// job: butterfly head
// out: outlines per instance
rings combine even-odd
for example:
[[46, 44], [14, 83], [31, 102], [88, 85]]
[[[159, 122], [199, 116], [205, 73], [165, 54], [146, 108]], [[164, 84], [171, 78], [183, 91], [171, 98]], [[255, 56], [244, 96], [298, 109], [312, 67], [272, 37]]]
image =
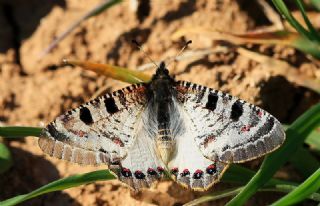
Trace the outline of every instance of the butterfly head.
[[165, 63], [163, 61], [159, 64], [161, 65], [157, 68], [155, 75], [154, 73], [152, 80], [173, 80], [173, 79], [169, 74], [169, 72], [167, 68], [166, 67]]
[[151, 82], [149, 84], [149, 95], [157, 102], [161, 104], [163, 101], [167, 101], [168, 98], [171, 98], [172, 94], [172, 88], [175, 82], [174, 78], [169, 75], [169, 71], [166, 67], [164, 62], [161, 62], [155, 73], [152, 78]]

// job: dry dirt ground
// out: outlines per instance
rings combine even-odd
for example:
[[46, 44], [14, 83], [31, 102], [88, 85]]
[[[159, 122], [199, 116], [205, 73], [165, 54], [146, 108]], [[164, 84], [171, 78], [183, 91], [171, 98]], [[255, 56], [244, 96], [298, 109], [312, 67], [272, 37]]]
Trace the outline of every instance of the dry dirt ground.
[[[182, 41], [174, 42], [170, 40], [170, 35], [183, 26], [201, 25], [235, 33], [241, 33], [271, 24], [259, 7], [251, 1], [238, 0], [188, 1], [152, 1], [150, 13], [142, 19], [137, 18], [137, 14], [130, 10], [128, 0], [97, 16], [86, 21], [54, 49], [52, 53], [39, 60], [38, 55], [52, 40], [81, 15], [100, 2], [99, 0], [34, 0], [1, 0], [0, 8], [0, 122], [6, 125], [25, 125], [36, 126], [50, 122], [59, 114], [88, 100], [99, 88], [106, 86], [106, 91], [112, 91], [127, 85], [95, 74], [77, 67], [58, 67], [62, 58], [67, 57], [104, 63], [109, 63], [134, 69], [139, 65], [150, 62], [131, 43], [131, 39], [137, 39], [154, 60], [161, 60], [176, 54], [181, 47]], [[311, 106], [320, 100], [320, 96], [310, 90], [298, 86], [288, 81], [285, 76], [275, 76], [262, 70], [260, 64], [230, 51], [229, 54], [213, 54], [195, 61], [189, 60], [179, 62], [169, 71], [179, 79], [183, 79], [225, 91], [262, 107], [285, 123], [289, 123]], [[160, 182], [154, 189], [133, 194], [124, 186], [116, 180], [107, 182], [100, 182], [42, 196], [29, 201], [22, 205], [180, 205], [204, 194], [203, 193], [186, 191], [171, 182]], [[29, 137], [22, 141], [14, 141], [6, 142], [13, 154], [14, 164], [10, 170], [0, 177], [0, 200], [29, 192], [51, 181], [74, 174], [87, 172], [103, 168], [83, 167], [45, 156], [38, 147], [36, 138]], [[252, 48], [267, 54], [287, 61], [301, 71], [313, 77], [319, 68], [308, 60], [302, 53], [293, 49], [276, 46], [253, 46]], [[210, 47], [215, 44], [209, 37], [190, 35], [185, 39], [193, 39], [191, 50]], [[249, 205], [264, 205], [271, 202], [270, 198], [253, 197], [250, 201]], [[227, 200], [222, 200], [215, 203], [221, 205]], [[217, 190], [217, 186], [209, 191]], [[218, 188], [225, 187], [220, 184]], [[148, 14], [145, 10], [142, 14]]]

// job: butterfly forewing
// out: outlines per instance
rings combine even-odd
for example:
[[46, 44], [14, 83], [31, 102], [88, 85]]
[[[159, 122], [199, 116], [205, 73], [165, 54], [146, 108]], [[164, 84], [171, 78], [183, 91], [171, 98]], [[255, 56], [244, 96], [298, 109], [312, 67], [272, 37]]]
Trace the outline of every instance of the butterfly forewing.
[[202, 86], [182, 81], [177, 83], [176, 89], [178, 93], [178, 100], [183, 106], [184, 110], [190, 118], [196, 133], [194, 137], [195, 142], [205, 157], [215, 161], [217, 160], [228, 163], [232, 162], [237, 163], [251, 160], [261, 156], [274, 150], [282, 144], [285, 138], [285, 134], [280, 122], [267, 112], [258, 107], [225, 93]]
[[127, 155], [128, 148], [134, 143], [136, 126], [140, 118], [141, 111], [143, 111], [147, 103], [146, 96], [146, 89], [144, 85], [134, 85], [117, 91], [111, 94], [107, 94], [91, 101], [58, 117], [43, 130], [42, 136], [39, 140], [39, 144], [41, 149], [48, 154], [62, 159], [83, 164], [96, 164], [105, 163], [107, 164], [117, 162]]

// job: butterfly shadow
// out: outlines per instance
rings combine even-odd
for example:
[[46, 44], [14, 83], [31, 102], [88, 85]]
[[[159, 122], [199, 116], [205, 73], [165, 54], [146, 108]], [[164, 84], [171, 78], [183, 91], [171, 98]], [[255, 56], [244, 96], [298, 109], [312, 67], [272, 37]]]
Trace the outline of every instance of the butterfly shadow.
[[283, 123], [290, 123], [292, 122], [309, 108], [313, 105], [320, 101], [320, 96], [315, 92], [303, 87], [298, 87], [292, 83], [288, 81], [285, 77], [281, 76], [270, 77], [267, 81], [261, 81], [259, 84], [261, 88], [260, 91], [260, 97], [262, 102], [261, 107], [272, 114], [276, 117]]
[[126, 45], [130, 44], [129, 47], [130, 48], [133, 50], [137, 50], [137, 48], [131, 43], [130, 43], [133, 39], [137, 40], [141, 44], [147, 41], [151, 33], [151, 29], [147, 28], [145, 29], [141, 29], [137, 27], [135, 28], [133, 28], [130, 30], [121, 34], [117, 39], [114, 44], [114, 45], [110, 51], [106, 56], [106, 59], [108, 59], [108, 61], [114, 61], [114, 64], [119, 65], [118, 62], [120, 59], [121, 55], [121, 49], [126, 47]]

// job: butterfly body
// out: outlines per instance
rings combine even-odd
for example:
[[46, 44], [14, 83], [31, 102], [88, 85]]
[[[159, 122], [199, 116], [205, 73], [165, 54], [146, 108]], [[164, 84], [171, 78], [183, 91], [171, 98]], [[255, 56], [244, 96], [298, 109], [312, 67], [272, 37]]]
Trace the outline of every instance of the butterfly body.
[[156, 142], [157, 148], [160, 154], [161, 159], [166, 163], [168, 163], [170, 159], [175, 146], [175, 142], [170, 125], [171, 120], [170, 119], [170, 111], [173, 110], [174, 104], [173, 100], [175, 97], [175, 91], [173, 87], [175, 83], [174, 79], [170, 77], [168, 71], [165, 67], [164, 63], [161, 63], [156, 73], [153, 77], [151, 82], [146, 86], [148, 89], [147, 94], [148, 92], [148, 100], [152, 108], [151, 110], [156, 117], [156, 121], [158, 132], [157, 130]]
[[137, 190], [145, 187], [149, 187], [155, 182], [162, 179], [166, 172], [174, 180], [185, 187], [195, 190], [206, 190], [220, 179], [230, 163], [237, 163], [251, 160], [273, 151], [281, 145], [285, 138], [284, 132], [278, 120], [262, 109], [230, 95], [210, 88], [184, 81], [176, 81], [170, 76], [165, 64], [161, 63], [150, 83], [132, 85], [128, 87], [100, 97], [82, 105], [58, 117], [43, 130], [42, 138], [39, 139], [40, 149], [52, 156], [82, 164], [106, 164], [112, 167], [120, 180]]

